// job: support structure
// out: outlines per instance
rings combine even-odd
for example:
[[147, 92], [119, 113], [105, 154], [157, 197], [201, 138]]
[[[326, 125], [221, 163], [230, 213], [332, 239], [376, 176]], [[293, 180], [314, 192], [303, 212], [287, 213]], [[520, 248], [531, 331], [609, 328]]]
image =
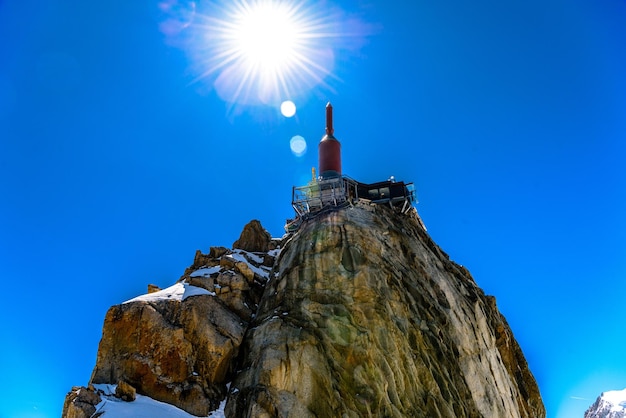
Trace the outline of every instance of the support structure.
[[371, 184], [362, 183], [342, 174], [341, 165], [341, 143], [334, 137], [333, 118], [333, 108], [330, 102], [326, 106], [326, 131], [318, 146], [319, 177], [315, 178], [315, 168], [312, 169], [313, 178], [306, 186], [293, 186], [292, 191], [292, 205], [296, 213], [296, 218], [288, 221], [285, 227], [288, 231], [298, 226], [303, 219], [327, 209], [336, 209], [347, 206], [360, 200], [371, 202], [375, 204], [387, 204], [405, 214], [416, 202], [415, 189], [413, 183], [405, 183], [401, 181], [397, 181], [392, 177], [388, 180]]

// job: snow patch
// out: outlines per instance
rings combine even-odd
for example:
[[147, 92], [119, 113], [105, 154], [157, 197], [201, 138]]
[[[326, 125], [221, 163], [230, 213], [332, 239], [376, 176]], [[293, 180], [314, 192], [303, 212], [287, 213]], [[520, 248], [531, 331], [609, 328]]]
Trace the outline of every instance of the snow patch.
[[[226, 255], [240, 260], [241, 261], [245, 261], [249, 260], [259, 264], [263, 263], [263, 258], [253, 253], [244, 250], [236, 249], [234, 249], [232, 254]], [[247, 260], [245, 260], [241, 259], [242, 255]]]
[[124, 304], [127, 303], [140, 301], [151, 302], [165, 300], [173, 300], [182, 301], [191, 296], [204, 295], [208, 295], [215, 296], [216, 294], [200, 287], [192, 286], [186, 283], [177, 283], [172, 286], [154, 293], [145, 294], [123, 302]]
[[262, 264], [263, 259], [255, 254], [241, 250], [236, 250], [231, 254], [224, 256], [238, 262], [243, 262], [247, 264], [253, 272], [261, 277], [268, 279], [270, 274], [271, 268], [265, 266], [257, 267], [250, 262], [250, 260], [258, 264]]
[[219, 273], [221, 267], [218, 265], [219, 266], [215, 266], [206, 268], [202, 268], [197, 270], [190, 274], [190, 277], [208, 277], [212, 274]]
[[211, 412], [208, 416], [212, 418], [225, 418], [225, 408], [227, 400], [227, 398], [225, 398], [220, 404], [219, 408], [216, 410]]
[[216, 292], [211, 292], [203, 288], [198, 287], [189, 285], [185, 283], [184, 285], [185, 287], [185, 291], [182, 299], [184, 300], [189, 297], [193, 296], [204, 295], [216, 296]]
[[[114, 396], [115, 390], [117, 385], [103, 384], [95, 384], [94, 387], [101, 392], [102, 401], [96, 406], [97, 413], [102, 412], [104, 413], [103, 417], [122, 418], [198, 418], [193, 415], [186, 412], [172, 405], [155, 400], [149, 397], [137, 394], [135, 401], [129, 402], [122, 401]], [[226, 403], [226, 399], [224, 399], [217, 410], [211, 412], [208, 416], [212, 418], [225, 418], [224, 410]]]
[[601, 398], [612, 405], [610, 412], [626, 412], [626, 389], [617, 391], [609, 391], [602, 393]]
[[134, 402], [125, 402], [113, 396], [115, 392], [116, 385], [103, 385], [99, 384], [94, 386], [103, 392], [102, 400], [96, 407], [96, 412], [104, 412], [104, 417], [127, 418], [152, 418], [156, 417], [165, 418], [194, 418], [196, 417], [172, 405], [157, 401], [149, 397], [137, 394]]
[[267, 254], [273, 257], [277, 257], [280, 253], [281, 249], [279, 248], [275, 248], [277, 249], [271, 250]]

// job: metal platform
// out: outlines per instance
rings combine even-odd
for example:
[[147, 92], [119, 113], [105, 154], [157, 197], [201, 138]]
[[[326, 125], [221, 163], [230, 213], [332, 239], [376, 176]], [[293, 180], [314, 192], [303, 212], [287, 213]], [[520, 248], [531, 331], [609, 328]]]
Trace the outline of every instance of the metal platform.
[[339, 176], [335, 178], [316, 180], [312, 181], [306, 186], [292, 187], [292, 205], [298, 217], [302, 217], [308, 214], [317, 212], [327, 207], [337, 207], [342, 206], [347, 202], [353, 202], [357, 200], [365, 200], [377, 204], [388, 204], [392, 207], [399, 209], [402, 213], [406, 213], [416, 201], [414, 183], [398, 182], [391, 180], [370, 184], [361, 183], [346, 176]]

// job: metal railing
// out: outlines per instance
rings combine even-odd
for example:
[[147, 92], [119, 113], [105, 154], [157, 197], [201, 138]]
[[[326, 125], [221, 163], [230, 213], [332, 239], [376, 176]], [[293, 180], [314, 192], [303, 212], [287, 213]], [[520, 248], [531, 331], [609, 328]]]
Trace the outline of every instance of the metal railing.
[[[386, 196], [377, 194], [374, 199], [365, 192], [366, 196], [359, 196], [359, 188], [363, 189], [367, 192], [373, 187], [378, 187], [379, 183], [372, 185], [362, 184], [346, 176], [336, 177], [337, 178], [315, 180], [304, 186], [293, 186], [292, 191], [292, 205], [299, 218], [308, 214], [317, 212], [327, 207], [337, 207], [349, 202], [360, 200], [370, 201], [377, 204], [388, 204], [392, 207], [400, 209], [401, 213], [406, 213], [416, 201], [415, 190], [413, 183], [399, 183], [403, 189], [402, 193], [395, 192]], [[388, 189], [388, 185], [384, 184], [380, 185]]]
[[292, 192], [292, 205], [299, 217], [309, 213], [318, 211], [327, 206], [338, 206], [347, 201], [349, 197], [348, 193], [349, 189], [345, 186], [349, 180], [340, 177], [313, 181], [305, 186], [293, 187]]

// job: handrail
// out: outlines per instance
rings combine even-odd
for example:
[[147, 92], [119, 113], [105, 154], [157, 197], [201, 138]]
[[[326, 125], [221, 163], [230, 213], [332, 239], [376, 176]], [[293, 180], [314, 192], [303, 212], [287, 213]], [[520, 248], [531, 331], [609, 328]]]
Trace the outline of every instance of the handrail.
[[[294, 186], [292, 189], [292, 205], [294, 209], [299, 217], [319, 211], [326, 207], [337, 207], [342, 205], [346, 202], [350, 202], [367, 197], [358, 195], [360, 190], [370, 190], [373, 185], [376, 188], [383, 186], [385, 182], [370, 184], [361, 183], [347, 176], [341, 176], [328, 179], [317, 179], [304, 186]], [[416, 200], [415, 191], [413, 183], [408, 183], [398, 182], [403, 186], [403, 190], [401, 194], [397, 194], [375, 200], [374, 203], [381, 204], [388, 204], [399, 209], [405, 214]]]

